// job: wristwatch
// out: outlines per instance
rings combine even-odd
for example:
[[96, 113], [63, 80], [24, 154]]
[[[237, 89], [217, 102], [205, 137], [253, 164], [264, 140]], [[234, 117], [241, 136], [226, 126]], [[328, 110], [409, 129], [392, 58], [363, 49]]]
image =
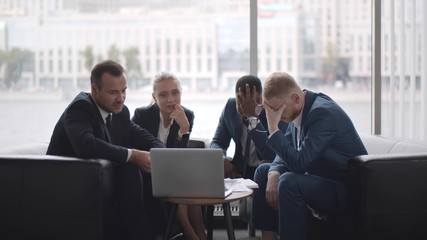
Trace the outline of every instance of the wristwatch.
[[248, 129], [249, 131], [255, 128], [256, 128], [256, 127], [260, 121], [261, 120], [257, 119], [253, 122], [250, 121], [248, 125]]

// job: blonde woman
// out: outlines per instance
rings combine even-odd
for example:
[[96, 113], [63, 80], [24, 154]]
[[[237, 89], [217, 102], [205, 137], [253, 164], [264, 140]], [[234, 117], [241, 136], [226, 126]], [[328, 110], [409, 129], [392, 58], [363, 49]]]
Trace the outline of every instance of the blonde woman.
[[[161, 72], [154, 79], [152, 96], [154, 101], [148, 106], [137, 108], [132, 119], [135, 123], [146, 129], [164, 143], [168, 147], [187, 147], [193, 124], [194, 116], [193, 111], [181, 106], [181, 99], [182, 89], [179, 80], [171, 73]], [[194, 206], [178, 205], [177, 217], [183, 229], [186, 239], [207, 239], [203, 224], [203, 219], [200, 206]]]

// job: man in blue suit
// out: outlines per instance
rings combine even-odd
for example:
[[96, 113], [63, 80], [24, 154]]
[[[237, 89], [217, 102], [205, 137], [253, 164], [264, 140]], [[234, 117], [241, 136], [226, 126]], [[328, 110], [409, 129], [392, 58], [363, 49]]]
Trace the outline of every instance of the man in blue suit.
[[[252, 215], [252, 223], [254, 227], [262, 229], [263, 239], [277, 239], [277, 229], [281, 239], [307, 239], [307, 216], [311, 211], [324, 214], [340, 212], [346, 208], [346, 168], [348, 159], [354, 156], [368, 154], [351, 120], [338, 104], [329, 97], [323, 94], [301, 89], [292, 76], [286, 73], [273, 73], [264, 83], [263, 102], [266, 113], [267, 121], [270, 127], [270, 135], [266, 143], [276, 154], [274, 162], [260, 165], [256, 170], [255, 179], [260, 188], [255, 190]], [[289, 123], [289, 128], [285, 134], [279, 131], [278, 124], [283, 121]]]
[[163, 143], [148, 132], [131, 121], [128, 108], [124, 104], [127, 86], [125, 72], [121, 65], [111, 60], [107, 60], [97, 64], [91, 71], [91, 93], [81, 92], [67, 107], [55, 126], [48, 149], [46, 154], [86, 158], [99, 158], [111, 160], [116, 163], [115, 176], [116, 182], [114, 183], [119, 216], [118, 222], [121, 228], [120, 234], [116, 238], [129, 240], [162, 238], [166, 221], [166, 217], [160, 201], [152, 196], [151, 183], [151, 171], [150, 148], [160, 148], [165, 147]]
[[[225, 176], [230, 178], [243, 177], [253, 179], [253, 175], [256, 168], [262, 160], [273, 161], [275, 154], [265, 143], [268, 137], [268, 126], [264, 111], [256, 113], [257, 106], [262, 103], [262, 88], [260, 79], [255, 76], [247, 75], [240, 77], [236, 83], [235, 90], [236, 97], [228, 100], [221, 114], [217, 128], [210, 147], [222, 149], [224, 153], [224, 166]], [[234, 158], [227, 157], [226, 153], [230, 143], [231, 139], [233, 139], [235, 146]], [[279, 127], [284, 133], [286, 130], [287, 124], [282, 122]]]

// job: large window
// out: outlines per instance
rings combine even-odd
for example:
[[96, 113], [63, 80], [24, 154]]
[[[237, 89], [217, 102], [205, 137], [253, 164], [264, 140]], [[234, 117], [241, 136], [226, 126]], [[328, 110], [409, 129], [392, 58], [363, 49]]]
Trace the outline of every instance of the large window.
[[[427, 117], [426, 70], [426, 19], [427, 13], [425, 1], [384, 0], [202, 0], [152, 0], [148, 1], [132, 0], [100, 1], [84, 0], [76, 1], [58, 0], [54, 1], [36, 0], [0, 0], [0, 147], [5, 148], [31, 142], [49, 141], [55, 123], [71, 99], [80, 91], [90, 91], [89, 74], [94, 64], [103, 59], [113, 59], [126, 66], [129, 89], [126, 103], [131, 110], [150, 103], [153, 77], [160, 71], [170, 71], [180, 79], [184, 90], [182, 104], [195, 112], [195, 122], [192, 136], [212, 139], [220, 115], [227, 98], [234, 96], [234, 84], [240, 76], [255, 72], [263, 82], [273, 71], [286, 71], [293, 75], [304, 88], [325, 93], [338, 102], [352, 119], [358, 131], [371, 133], [371, 123], [372, 61], [372, 2], [378, 1], [382, 3], [381, 31], [382, 111], [381, 122], [383, 134], [425, 140], [427, 129], [424, 123]], [[251, 59], [254, 48], [250, 38], [256, 38], [256, 59]], [[255, 27], [250, 24], [255, 16], [257, 36], [251, 34]], [[253, 2], [257, 8], [256, 15], [250, 15]], [[255, 60], [256, 70], [252, 67]]]
[[381, 36], [382, 50], [381, 58], [382, 66], [381, 72], [382, 86], [382, 113], [381, 130], [384, 135], [423, 140], [427, 139], [427, 129], [426, 125], [427, 117], [427, 37], [427, 2], [419, 0], [408, 1], [398, 0], [383, 0], [382, 3]]
[[194, 111], [196, 116], [192, 136], [209, 138], [213, 136], [222, 109], [228, 97], [233, 97], [235, 81], [241, 76], [249, 73], [249, 1], [199, 0], [153, 0], [149, 1], [131, 0], [101, 1], [84, 0], [76, 1], [58, 0], [54, 1], [36, 0], [2, 0], [0, 6], [0, 56], [1, 60], [0, 83], [0, 109], [13, 109], [13, 113], [4, 111], [0, 115], [1, 138], [0, 148], [38, 141], [49, 141], [54, 125], [69, 102], [79, 91], [90, 91], [89, 74], [94, 64], [105, 59], [113, 59], [126, 67], [129, 88], [126, 103], [133, 115], [133, 109], [151, 103], [152, 81], [157, 72], [168, 71], [173, 73], [180, 79], [184, 91], [182, 104]]
[[320, 91], [330, 96], [339, 103], [352, 119], [359, 132], [369, 133], [371, 129], [370, 117], [371, 77], [370, 61], [371, 57], [370, 41], [371, 31], [371, 10], [370, 1], [352, 0], [342, 1], [338, 0], [322, 1], [316, 0], [310, 1], [288, 0], [264, 1], [258, 0], [258, 74], [261, 79], [265, 79], [271, 72], [280, 71], [286, 71], [295, 77], [302, 87], [315, 91]]

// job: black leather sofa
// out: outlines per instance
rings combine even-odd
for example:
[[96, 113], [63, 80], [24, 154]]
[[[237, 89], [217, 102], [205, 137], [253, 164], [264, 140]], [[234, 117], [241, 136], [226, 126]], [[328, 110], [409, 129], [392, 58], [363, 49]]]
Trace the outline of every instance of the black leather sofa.
[[[45, 155], [49, 143], [38, 143], [0, 151], [0, 239], [15, 240], [39, 239], [48, 240], [95, 240], [120, 239], [117, 235], [117, 215], [116, 206], [113, 198], [114, 194], [114, 163], [108, 160], [96, 159], [87, 160], [75, 158]], [[209, 140], [195, 138], [190, 140], [189, 147], [209, 147]]]
[[112, 182], [114, 178], [113, 164], [111, 161], [95, 159], [87, 160], [76, 158], [53, 156], [46, 156], [47, 143], [18, 148], [2, 153], [8, 155], [0, 155], [0, 239], [74, 239], [114, 239], [116, 235], [115, 212]]
[[[47, 147], [47, 142], [0, 152], [0, 239], [112, 239], [116, 237], [115, 222], [116, 218], [112, 184], [114, 178], [113, 163], [97, 159], [88, 160], [44, 155]], [[351, 205], [356, 209], [352, 214], [352, 220], [357, 227], [353, 239], [424, 239], [427, 235], [427, 143], [368, 135], [361, 135], [362, 139], [368, 151], [368, 155], [355, 157], [349, 160], [350, 186], [349, 197]], [[205, 140], [190, 140], [190, 147], [206, 147]]]
[[350, 181], [349, 204], [354, 208], [353, 218], [356, 228], [355, 239], [427, 239], [427, 142], [405, 140], [369, 135], [361, 135], [361, 136], [369, 155], [360, 156], [350, 159], [348, 163]]

